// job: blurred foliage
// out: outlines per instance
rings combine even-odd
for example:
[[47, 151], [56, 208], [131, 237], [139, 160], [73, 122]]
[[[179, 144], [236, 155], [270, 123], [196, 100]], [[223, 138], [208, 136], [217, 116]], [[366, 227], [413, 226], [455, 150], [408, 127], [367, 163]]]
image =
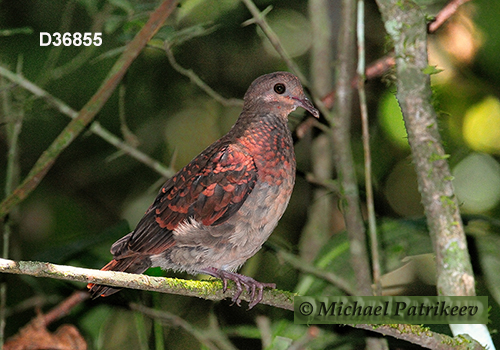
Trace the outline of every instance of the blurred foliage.
[[[252, 79], [262, 74], [287, 68], [255, 25], [241, 26], [251, 16], [241, 2], [234, 0], [186, 0], [132, 65], [124, 80], [124, 119], [143, 152], [177, 170], [228, 130], [238, 115], [239, 108], [220, 105], [169, 65], [160, 40], [169, 40], [178, 64], [193, 71], [224, 98], [241, 98]], [[492, 330], [500, 326], [499, 236], [500, 192], [500, 101], [499, 31], [500, 1], [475, 0], [464, 7], [429, 39], [430, 65], [444, 70], [432, 76], [436, 107], [441, 112], [440, 127], [456, 181], [457, 194], [463, 207], [477, 283], [477, 295], [490, 295]], [[101, 138], [86, 132], [64, 152], [36, 190], [10, 218], [15, 227], [10, 244], [10, 258], [17, 260], [41, 260], [100, 269], [110, 258], [109, 246], [138, 222], [164, 179], [149, 167], [121, 153]], [[363, 347], [363, 332], [346, 327], [307, 327], [294, 325], [292, 313], [260, 305], [248, 312], [225, 301], [218, 303], [177, 296], [125, 290], [115, 296], [82, 304], [60, 322], [75, 324], [87, 341], [90, 349], [143, 349], [164, 347], [168, 349], [208, 348], [197, 335], [203, 335], [219, 348], [263, 349], [285, 349], [291, 344], [303, 344], [310, 349], [351, 349]], [[21, 0], [0, 2], [0, 64], [20, 73], [78, 111], [102, 83], [117, 56], [147, 20], [149, 12], [159, 4], [157, 0]], [[372, 137], [375, 195], [383, 268], [388, 286], [401, 278], [388, 273], [416, 264], [410, 271], [421, 269], [425, 275], [432, 276], [425, 254], [433, 252], [426, 228], [400, 111], [394, 96], [391, 73], [367, 83]], [[302, 273], [280, 259], [274, 250], [287, 250], [301, 256], [298, 243], [307, 220], [315, 186], [304, 179], [311, 170], [311, 142], [320, 131], [314, 130], [296, 144], [299, 176], [292, 200], [268, 246], [245, 264], [241, 272], [262, 281], [275, 282], [279, 288], [314, 295], [340, 294], [342, 290], [312, 275]], [[0, 82], [0, 169], [6, 169], [7, 125], [22, 115], [19, 166], [21, 179], [37, 159], [70, 120], [3, 78]], [[7, 336], [13, 335], [35, 315], [33, 304], [46, 311], [83, 285], [21, 276], [1, 276], [8, 286]], [[261, 10], [272, 4], [268, 20], [304, 73], [308, 71], [310, 42], [314, 39], [307, 16], [307, 2], [295, 0], [255, 1]], [[348, 241], [340, 223], [335, 224], [314, 261], [315, 267], [336, 273], [352, 283], [353, 275], [349, 264]], [[39, 32], [103, 32], [102, 47], [40, 47]], [[367, 62], [380, 58], [388, 46], [375, 4], [367, 2]], [[120, 97], [116, 91], [96, 119], [112, 132], [123, 137], [119, 112]], [[176, 315], [192, 326], [191, 330], [165, 318], [155, 322], [129, 307], [130, 301]], [[363, 159], [358, 118], [353, 119], [353, 141], [361, 186]], [[415, 274], [412, 287], [432, 293], [434, 285]], [[331, 1], [331, 18], [340, 10], [340, 1]], [[302, 112], [291, 115], [291, 125], [297, 125]], [[333, 205], [331, 216], [340, 218], [339, 206]], [[435, 13], [443, 4], [434, 2], [428, 12]], [[0, 185], [3, 190], [6, 173], [0, 170]], [[332, 23], [334, 46], [338, 23]], [[330, 190], [324, 194], [338, 200]], [[147, 273], [162, 274], [157, 268]]]

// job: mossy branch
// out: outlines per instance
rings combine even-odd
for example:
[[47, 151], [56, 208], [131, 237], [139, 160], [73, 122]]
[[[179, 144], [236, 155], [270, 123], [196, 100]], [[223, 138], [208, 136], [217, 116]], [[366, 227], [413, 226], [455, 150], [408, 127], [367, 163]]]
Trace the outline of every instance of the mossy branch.
[[397, 74], [397, 98], [401, 107], [411, 149], [413, 161], [417, 174], [419, 187], [430, 233], [435, 251], [438, 277], [437, 286], [439, 295], [456, 296], [475, 296], [475, 286], [472, 268], [458, 203], [451, 180], [451, 174], [438, 128], [438, 118], [431, 102], [430, 76], [423, 71], [428, 66], [427, 35], [426, 16], [415, 3], [407, 0], [377, 0], [384, 20], [386, 29], [394, 42]]
[[[133, 274], [123, 272], [107, 271], [52, 264], [44, 262], [28, 261], [16, 261], [5, 259], [0, 259], [0, 273], [6, 273], [27, 275], [37, 277], [44, 277], [62, 280], [87, 283], [96, 283], [119, 287], [152, 291], [163, 293], [196, 297], [208, 300], [221, 300], [232, 297], [234, 285], [231, 281], [225, 294], [222, 290], [222, 284], [220, 280], [207, 281], [189, 280]], [[430, 331], [426, 328], [416, 325], [352, 325], [356, 328], [366, 329], [434, 349], [450, 350], [463, 348], [457, 346], [465, 342], [463, 337], [452, 338], [448, 336]], [[295, 294], [287, 291], [264, 289], [262, 304], [293, 311], [294, 310], [293, 299]], [[475, 341], [467, 338], [469, 345], [475, 346], [469, 349], [485, 349], [475, 345]], [[249, 301], [248, 293], [242, 293], [241, 300]], [[76, 296], [78, 301], [85, 300], [80, 296]], [[70, 299], [74, 299], [73, 295]]]
[[482, 350], [486, 349], [475, 340], [466, 335], [460, 335], [453, 338], [443, 334], [430, 331], [428, 328], [417, 325], [394, 324], [382, 325], [360, 324], [354, 326], [357, 328], [368, 330], [410, 342], [414, 344], [417, 344], [425, 348], [436, 350]]
[[[205, 281], [189, 280], [133, 274], [123, 272], [105, 271], [61, 265], [43, 262], [29, 261], [20, 261], [18, 262], [6, 259], [0, 259], [0, 272], [7, 273], [28, 275], [36, 277], [45, 277], [63, 280], [88, 283], [104, 284], [110, 286], [144, 290], [202, 298], [208, 300], [221, 300], [232, 297], [233, 293], [233, 284], [229, 282], [228, 291], [224, 294], [222, 290], [222, 284], [221, 280]], [[284, 309], [293, 310], [293, 293], [277, 290], [264, 290], [262, 304], [273, 306]], [[249, 297], [247, 293], [242, 293], [241, 300], [249, 301]]]

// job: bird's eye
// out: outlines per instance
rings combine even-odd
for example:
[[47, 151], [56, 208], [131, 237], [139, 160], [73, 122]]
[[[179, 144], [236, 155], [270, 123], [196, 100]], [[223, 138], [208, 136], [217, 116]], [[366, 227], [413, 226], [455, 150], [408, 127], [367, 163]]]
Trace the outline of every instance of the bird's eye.
[[274, 91], [279, 94], [283, 94], [286, 90], [286, 89], [285, 85], [281, 83], [277, 83], [274, 87]]

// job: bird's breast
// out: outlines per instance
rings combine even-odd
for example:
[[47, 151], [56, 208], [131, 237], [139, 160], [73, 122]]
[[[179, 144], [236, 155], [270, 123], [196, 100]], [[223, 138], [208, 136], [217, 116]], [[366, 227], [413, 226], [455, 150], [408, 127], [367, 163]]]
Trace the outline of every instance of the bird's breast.
[[259, 181], [263, 181], [273, 185], [281, 186], [285, 179], [292, 180], [292, 186], [295, 179], [295, 172], [296, 168], [295, 157], [293, 146], [293, 141], [290, 132], [285, 122], [278, 122], [274, 119], [272, 123], [263, 119], [254, 126], [254, 127], [237, 141], [253, 158], [258, 170]]
[[245, 248], [249, 252], [255, 253], [267, 239], [277, 225], [287, 206], [290, 199], [295, 181], [296, 164], [292, 138], [287, 126], [264, 124], [261, 128], [242, 140], [241, 143], [253, 157], [258, 173], [257, 182], [254, 188], [234, 218], [235, 229], [230, 240], [234, 244]]
[[232, 140], [231, 144], [252, 158], [257, 172], [257, 177], [255, 185], [239, 209], [224, 222], [216, 225], [206, 225], [191, 219], [178, 226], [172, 233], [176, 243], [168, 252], [168, 262], [179, 269], [198, 271], [207, 267], [211, 267], [229, 270], [235, 270], [258, 251], [277, 225], [285, 210], [290, 199], [295, 181], [296, 164], [291, 135], [286, 123], [260, 123]]

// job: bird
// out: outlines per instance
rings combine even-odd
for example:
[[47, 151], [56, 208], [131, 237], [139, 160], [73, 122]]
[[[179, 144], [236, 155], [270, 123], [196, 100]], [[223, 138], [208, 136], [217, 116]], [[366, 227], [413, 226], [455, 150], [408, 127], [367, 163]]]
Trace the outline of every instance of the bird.
[[[244, 95], [242, 112], [228, 133], [208, 147], [167, 181], [160, 189], [157, 196], [133, 231], [116, 241], [109, 249], [114, 259], [101, 269], [141, 274], [151, 267], [160, 267], [164, 270], [183, 271], [194, 275], [203, 274], [222, 279], [224, 293], [229, 279], [236, 284], [232, 302], [240, 306], [243, 287], [249, 295], [249, 310], [262, 301], [264, 288], [276, 288], [275, 283], [262, 283], [236, 272], [247, 260], [259, 251], [277, 225], [289, 202], [295, 182], [296, 163], [291, 133], [288, 124], [288, 115], [299, 106], [318, 118], [320, 113], [306, 97], [302, 85], [296, 76], [287, 72], [275, 72], [258, 77], [253, 81]], [[93, 298], [112, 295], [121, 288], [89, 283], [88, 287]]]

